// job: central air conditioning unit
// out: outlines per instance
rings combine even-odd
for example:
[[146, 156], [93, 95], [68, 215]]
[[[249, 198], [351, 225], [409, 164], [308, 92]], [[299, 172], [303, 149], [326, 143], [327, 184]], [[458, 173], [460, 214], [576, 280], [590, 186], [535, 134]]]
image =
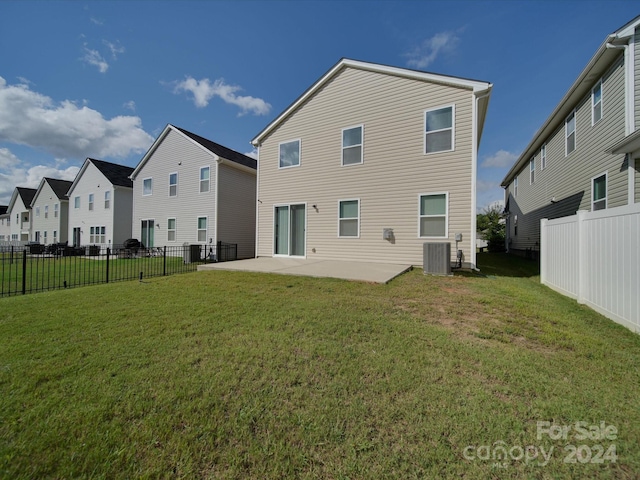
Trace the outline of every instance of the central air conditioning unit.
[[423, 243], [423, 264], [424, 274], [437, 275], [452, 275], [451, 270], [451, 243]]

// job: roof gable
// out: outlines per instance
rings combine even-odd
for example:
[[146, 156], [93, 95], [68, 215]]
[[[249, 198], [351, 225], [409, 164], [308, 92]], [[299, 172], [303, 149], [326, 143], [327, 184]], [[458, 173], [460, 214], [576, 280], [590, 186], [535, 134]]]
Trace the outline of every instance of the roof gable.
[[10, 202], [8, 206], [8, 210], [10, 213], [19, 197], [21, 199], [25, 207], [30, 208], [31, 203], [36, 192], [36, 189], [34, 189], [23, 187], [16, 187], [13, 192]]
[[[354, 68], [381, 74], [393, 75], [416, 80], [468, 89], [473, 93], [490, 92], [492, 84], [487, 82], [437, 74], [428, 72], [395, 67], [343, 58], [310, 87], [254, 138], [251, 142], [254, 146], [259, 146], [263, 139], [283, 122], [295, 111], [305, 103], [319, 90], [333, 78], [346, 68]], [[486, 110], [486, 106], [480, 110], [480, 132]], [[486, 100], [488, 104], [488, 94]]]
[[119, 186], [129, 188], [133, 188], [133, 182], [129, 177], [133, 171], [132, 167], [125, 166], [91, 158], [87, 158], [83, 164], [75, 179], [68, 189], [67, 195], [70, 195], [84, 174], [90, 164], [93, 164], [98, 171], [114, 186]]
[[45, 184], [48, 184], [58, 199], [63, 201], [68, 199], [67, 193], [72, 183], [71, 181], [50, 178], [44, 177], [39, 184], [38, 188], [35, 192], [30, 204], [31, 207], [40, 194]]
[[216, 160], [224, 159], [229, 161], [229, 164], [244, 167], [253, 170], [257, 170], [257, 161], [252, 158], [186, 130], [170, 124], [168, 124], [132, 172], [130, 177], [133, 181], [144, 166], [166, 137], [172, 130], [210, 155]]

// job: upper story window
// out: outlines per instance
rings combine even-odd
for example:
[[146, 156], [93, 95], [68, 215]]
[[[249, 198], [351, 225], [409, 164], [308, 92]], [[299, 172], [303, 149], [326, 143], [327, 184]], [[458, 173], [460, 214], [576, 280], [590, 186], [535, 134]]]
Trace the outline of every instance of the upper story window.
[[80, 207], [80, 196], [75, 196], [74, 199], [74, 207], [75, 209], [79, 209]]
[[40, 207], [38, 206], [36, 206], [35, 211], [35, 216], [38, 217], [40, 216]]
[[565, 135], [566, 141], [565, 156], [569, 155], [569, 154], [575, 150], [576, 146], [576, 126], [575, 109], [567, 118], [565, 122]]
[[301, 140], [294, 140], [289, 142], [279, 143], [279, 168], [284, 168], [298, 166], [300, 165], [300, 154]]
[[169, 174], [169, 197], [173, 197], [177, 196], [177, 192], [178, 174], [176, 173], [173, 173]]
[[359, 237], [359, 202], [358, 198], [353, 200], [344, 200], [339, 202], [339, 237]]
[[454, 150], [454, 106], [450, 106], [431, 110], [425, 111], [425, 154]]
[[602, 80], [600, 80], [595, 86], [592, 90], [592, 96], [591, 94], [592, 104], [592, 125], [595, 125], [602, 117]]
[[607, 208], [607, 172], [601, 175], [592, 179], [592, 211], [600, 210]]
[[88, 197], [88, 207], [89, 211], [93, 211], [94, 209], [94, 195], [92, 192]]
[[48, 205], [45, 205], [44, 208], [44, 218], [47, 219], [48, 217]]
[[209, 192], [210, 188], [210, 167], [200, 167], [200, 184], [199, 189], [200, 193], [204, 193]]
[[143, 179], [143, 194], [144, 196], [148, 195], [152, 195], [152, 178], [145, 178], [147, 179]]
[[59, 210], [59, 204], [54, 204], [54, 218], [58, 218]]
[[546, 144], [543, 144], [541, 148], [541, 170], [544, 170], [546, 167]]
[[110, 209], [111, 191], [105, 191], [104, 198], [104, 208], [106, 209]]
[[533, 184], [535, 180], [535, 160], [533, 157], [530, 161], [530, 184]]
[[342, 129], [342, 165], [346, 165], [359, 164], [363, 163], [363, 125], [350, 128]]
[[438, 193], [436, 194], [430, 194], [420, 195], [419, 216], [419, 237], [434, 237], [443, 238], [448, 236], [448, 193]]

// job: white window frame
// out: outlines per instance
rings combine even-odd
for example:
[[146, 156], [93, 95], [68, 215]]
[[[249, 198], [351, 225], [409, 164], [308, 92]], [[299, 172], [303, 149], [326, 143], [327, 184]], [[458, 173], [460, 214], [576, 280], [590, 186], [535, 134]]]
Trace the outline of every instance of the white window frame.
[[[142, 196], [151, 196], [153, 193], [153, 178], [151, 177], [147, 177], [142, 180]], [[149, 192], [145, 194], [145, 185], [148, 180], [149, 184]]]
[[541, 147], [540, 156], [541, 154], [541, 166], [540, 170], [543, 171], [546, 167], [546, 148], [547, 144], [545, 142]]
[[[593, 126], [598, 123], [602, 119], [604, 115], [603, 106], [603, 86], [602, 79], [599, 79], [597, 83], [594, 86], [591, 91], [591, 117], [592, 121], [591, 125]], [[600, 92], [600, 99], [596, 104], [595, 99], [595, 91], [599, 86]], [[600, 118], [595, 119], [595, 110], [598, 103], [600, 106]]]
[[91, 194], [88, 194], [88, 209], [89, 211], [93, 211], [94, 209], [94, 204], [95, 196], [93, 193], [89, 193]]
[[36, 217], [40, 217], [40, 208], [41, 207], [37, 206], [35, 208], [35, 215]]
[[[423, 155], [430, 155], [455, 151], [455, 118], [456, 120], [455, 111], [455, 104], [450, 104], [424, 110], [423, 117]], [[451, 113], [452, 117], [451, 122], [451, 127], [446, 128], [429, 132], [427, 132], [427, 113], [450, 108], [451, 108]], [[427, 152], [427, 135], [432, 133], [445, 131], [447, 130], [451, 130], [451, 148], [447, 150], [441, 150], [434, 152]]]
[[74, 199], [74, 209], [80, 209], [81, 205], [81, 203], [80, 196], [75, 196]]
[[[608, 191], [609, 187], [608, 176], [608, 171], [605, 171], [591, 178], [591, 211], [597, 211], [594, 207], [595, 203], [604, 201], [604, 208], [597, 210], [607, 209], [608, 205]], [[594, 181], [600, 178], [604, 176], [605, 178], [605, 197], [594, 201], [595, 188], [594, 187]]]
[[[343, 128], [341, 132], [341, 141], [342, 145], [341, 152], [341, 166], [347, 166], [358, 165], [363, 164], [364, 154], [364, 124], [360, 124], [349, 127]], [[360, 144], [345, 146], [344, 143], [344, 132], [350, 130], [356, 129], [359, 128], [361, 133], [361, 142]], [[352, 149], [355, 147], [360, 147], [360, 162], [348, 163], [345, 164], [344, 159], [344, 154], [346, 149]]]
[[[211, 190], [211, 169], [210, 165], [206, 165], [208, 166], [204, 166], [200, 167], [199, 172], [199, 193], [209, 193]], [[202, 177], [202, 173], [206, 168], [208, 171], [208, 179], [203, 181]], [[203, 191], [203, 182], [207, 181], [207, 189]]]
[[[434, 192], [422, 193], [418, 195], [418, 228], [417, 232], [418, 234], [418, 238], [433, 238], [444, 239], [449, 237], [448, 233], [449, 207], [449, 192], [445, 191], [441, 191], [439, 192]], [[442, 214], [434, 215], [421, 215], [421, 201], [422, 197], [427, 196], [437, 196], [440, 195], [445, 195], [445, 231], [443, 236], [421, 236], [421, 219], [429, 217], [442, 217]]]
[[53, 243], [57, 243], [57, 230], [54, 230], [53, 233]]
[[[577, 149], [577, 124], [576, 111], [575, 109], [565, 118], [565, 157], [569, 155]], [[573, 146], [573, 150], [569, 151], [568, 149], [569, 145], [569, 138], [572, 133], [574, 137]], [[571, 132], [568, 131], [569, 121], [572, 116], [573, 118], [573, 131]]]
[[47, 245], [47, 233], [46, 229], [43, 233], [43, 244], [46, 245]]
[[48, 214], [49, 212], [48, 205], [45, 205], [44, 208], [44, 218], [47, 219], [48, 219]]
[[535, 182], [535, 157], [532, 157], [529, 163], [529, 169], [530, 185], [533, 185]]
[[[301, 166], [301, 140], [300, 138], [294, 139], [282, 142], [279, 143], [278, 148], [278, 168], [280, 169], [295, 168]], [[297, 164], [282, 166], [281, 161], [281, 150], [283, 145], [294, 143], [294, 142], [298, 142], [298, 162]]]
[[[174, 217], [171, 217], [167, 218], [167, 241], [170, 242], [176, 242], [177, 240], [177, 219]], [[174, 223], [173, 228], [170, 228], [170, 222], [172, 219]], [[173, 240], [169, 237], [172, 232], [173, 234]]]
[[[347, 199], [342, 199], [338, 200], [338, 215], [337, 213], [338, 221], [338, 229], [337, 234], [338, 238], [356, 239], [360, 237], [360, 228], [361, 220], [360, 222], [361, 214], [361, 205], [360, 198], [349, 198]], [[342, 202], [352, 202], [356, 200], [358, 210], [357, 217], [350, 217], [340, 218], [340, 208]], [[341, 235], [341, 224], [343, 220], [354, 220], [354, 218], [357, 222], [357, 235]]]
[[55, 204], [54, 205], [54, 218], [58, 218], [59, 212], [59, 204], [57, 203]]
[[104, 194], [104, 209], [110, 209], [111, 199], [111, 192], [110, 190], [106, 190]]
[[[204, 215], [197, 217], [196, 225], [197, 229], [197, 237], [196, 235], [197, 242], [202, 242], [206, 244], [207, 240], [208, 232], [208, 228], [209, 224], [208, 220], [208, 216]], [[199, 220], [201, 219], [204, 218], [206, 223], [204, 229], [201, 229], [199, 224]], [[204, 240], [200, 240], [200, 232], [201, 232], [204, 231]]]
[[[168, 195], [170, 198], [177, 197], [178, 179], [178, 172], [170, 172], [168, 178], [169, 178], [168, 187]], [[171, 182], [171, 178], [174, 174], [175, 176], [175, 182], [173, 185]], [[173, 195], [172, 192], [172, 186], [174, 189]]]

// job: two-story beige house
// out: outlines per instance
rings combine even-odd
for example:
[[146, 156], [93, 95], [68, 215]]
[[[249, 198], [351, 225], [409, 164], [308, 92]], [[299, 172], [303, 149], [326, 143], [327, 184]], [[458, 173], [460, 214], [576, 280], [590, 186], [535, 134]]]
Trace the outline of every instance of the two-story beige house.
[[456, 247], [462, 251], [464, 267], [476, 267], [476, 176], [477, 154], [492, 87], [490, 83], [347, 59], [343, 58], [251, 141], [258, 150], [257, 256], [278, 256], [422, 265], [424, 242], [451, 242], [452, 262], [456, 260]]
[[540, 247], [540, 222], [542, 218], [552, 219], [575, 214], [579, 210], [594, 211], [640, 202], [640, 70], [640, 15], [606, 37], [596, 52], [551, 114], [540, 128], [502, 181], [505, 192], [505, 210], [507, 217], [507, 249], [514, 253], [529, 253], [536, 257]]

